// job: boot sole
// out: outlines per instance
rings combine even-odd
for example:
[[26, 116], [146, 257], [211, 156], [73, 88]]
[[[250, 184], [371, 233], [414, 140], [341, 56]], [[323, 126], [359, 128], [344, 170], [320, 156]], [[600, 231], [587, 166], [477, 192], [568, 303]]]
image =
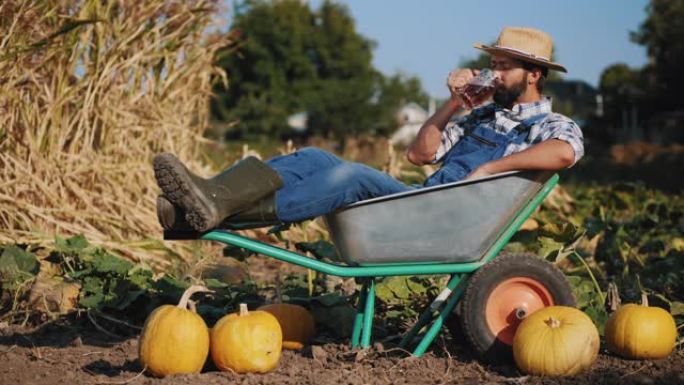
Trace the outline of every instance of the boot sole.
[[157, 196], [156, 207], [156, 211], [158, 220], [163, 229], [167, 230], [171, 229], [173, 223], [175, 219], [175, 208], [171, 202], [163, 196]]
[[216, 213], [212, 206], [194, 184], [185, 166], [172, 154], [165, 153], [155, 156], [153, 164], [156, 180], [164, 195], [170, 202], [178, 206], [186, 212], [185, 217], [188, 223], [197, 231], [203, 232], [208, 230], [216, 224]]

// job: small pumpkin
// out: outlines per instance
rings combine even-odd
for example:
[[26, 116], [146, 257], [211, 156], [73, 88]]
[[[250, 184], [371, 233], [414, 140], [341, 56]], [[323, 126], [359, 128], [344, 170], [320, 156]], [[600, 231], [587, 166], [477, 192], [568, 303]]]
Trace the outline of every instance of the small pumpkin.
[[270, 313], [260, 310], [249, 312], [246, 304], [240, 304], [239, 312], [224, 316], [216, 323], [211, 332], [211, 356], [217, 368], [222, 371], [229, 370], [239, 373], [253, 372], [258, 373], [265, 373], [277, 367], [282, 352], [282, 331], [277, 319]]
[[589, 317], [578, 309], [564, 306], [551, 306], [538, 310], [527, 317], [520, 323], [513, 340], [513, 356], [518, 367], [525, 373], [550, 376], [563, 376], [575, 374], [591, 366], [597, 357], [600, 344], [598, 330]]
[[297, 350], [302, 348], [310, 342], [315, 333], [315, 326], [313, 317], [307, 309], [301, 306], [293, 304], [278, 303], [262, 306], [257, 310], [265, 311], [275, 316], [281, 326], [283, 337], [283, 348]]
[[171, 305], [163, 305], [155, 309], [146, 320], [139, 341], [139, 359], [141, 363], [152, 375], [160, 377], [173, 374], [190, 373], [199, 373], [208, 357], [210, 342], [209, 330], [203, 319], [192, 309], [188, 311], [188, 303], [191, 296], [195, 293], [209, 290], [201, 286], [193, 285], [184, 292], [177, 306]]
[[671, 314], [662, 308], [656, 307], [649, 307], [647, 297], [642, 295], [642, 305], [634, 304], [625, 304], [610, 315], [605, 327], [605, 335], [607, 348], [612, 352], [622, 357], [634, 359], [658, 359], [668, 357], [674, 349], [677, 337], [677, 330], [675, 322]]

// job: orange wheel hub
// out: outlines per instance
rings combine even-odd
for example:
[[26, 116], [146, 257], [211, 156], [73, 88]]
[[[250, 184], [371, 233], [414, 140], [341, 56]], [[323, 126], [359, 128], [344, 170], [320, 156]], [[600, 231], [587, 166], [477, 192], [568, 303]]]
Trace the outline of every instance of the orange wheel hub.
[[487, 325], [497, 339], [507, 344], [512, 345], [514, 334], [519, 324], [524, 317], [542, 308], [553, 305], [553, 298], [545, 287], [537, 280], [525, 277], [515, 277], [506, 280], [499, 284], [492, 292], [487, 301], [485, 313]]

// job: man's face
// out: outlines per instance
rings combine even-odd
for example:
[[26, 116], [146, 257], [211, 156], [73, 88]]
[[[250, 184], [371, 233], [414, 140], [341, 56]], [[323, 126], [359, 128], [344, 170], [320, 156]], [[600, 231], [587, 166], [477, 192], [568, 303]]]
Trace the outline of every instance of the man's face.
[[496, 89], [493, 98], [494, 102], [506, 108], [511, 108], [522, 94], [527, 90], [527, 79], [529, 72], [524, 69], [519, 61], [500, 55], [493, 55], [490, 63], [490, 67], [500, 80], [499, 84]]

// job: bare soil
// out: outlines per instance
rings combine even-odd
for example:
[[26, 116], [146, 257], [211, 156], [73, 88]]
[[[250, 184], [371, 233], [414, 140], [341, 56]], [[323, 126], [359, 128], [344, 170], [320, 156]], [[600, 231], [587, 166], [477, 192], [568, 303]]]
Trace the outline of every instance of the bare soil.
[[144, 373], [137, 359], [137, 336], [133, 334], [119, 339], [107, 337], [85, 322], [69, 322], [46, 325], [36, 330], [25, 330], [12, 326], [0, 327], [0, 384], [199, 384], [370, 384], [647, 384], [684, 384], [684, 351], [680, 348], [667, 359], [655, 361], [638, 361], [624, 360], [602, 352], [591, 370], [570, 378], [547, 378], [523, 375], [512, 365], [489, 366], [479, 362], [469, 354], [467, 348], [451, 344], [447, 335], [441, 337], [424, 357], [416, 358], [398, 349], [375, 344], [373, 348], [365, 351], [352, 351], [344, 341], [329, 342], [319, 341], [301, 351], [284, 351], [278, 369], [264, 375], [240, 375], [228, 372], [218, 372], [209, 361], [201, 374], [170, 376], [162, 379], [150, 377]]

